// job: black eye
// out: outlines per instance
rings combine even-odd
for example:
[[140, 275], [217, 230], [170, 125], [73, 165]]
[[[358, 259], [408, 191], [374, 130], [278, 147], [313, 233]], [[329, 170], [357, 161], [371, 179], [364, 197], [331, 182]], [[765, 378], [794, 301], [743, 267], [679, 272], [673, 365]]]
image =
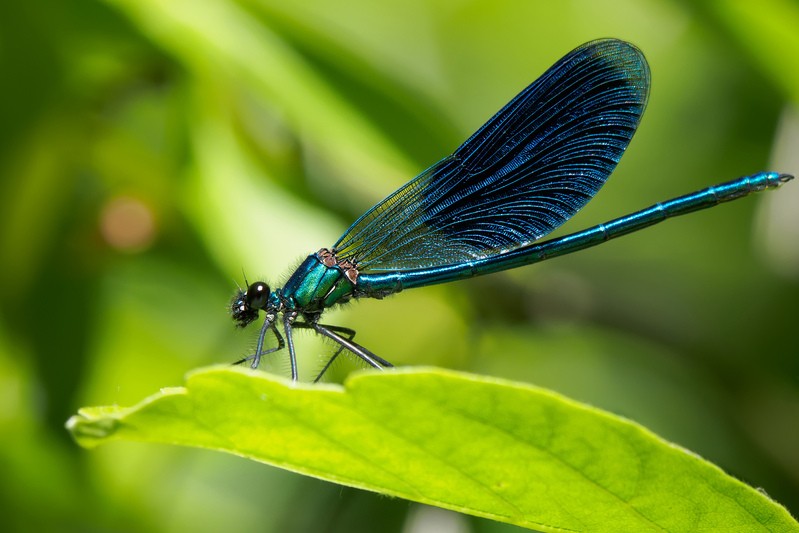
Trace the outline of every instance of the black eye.
[[270, 287], [265, 283], [261, 281], [251, 284], [247, 290], [245, 298], [245, 303], [252, 309], [263, 309], [266, 305], [269, 299], [270, 293]]

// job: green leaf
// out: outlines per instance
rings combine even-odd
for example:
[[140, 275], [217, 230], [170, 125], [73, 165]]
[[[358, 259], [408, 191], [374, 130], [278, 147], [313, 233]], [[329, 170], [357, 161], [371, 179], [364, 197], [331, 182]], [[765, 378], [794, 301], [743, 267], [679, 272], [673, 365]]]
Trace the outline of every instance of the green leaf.
[[779, 88], [795, 102], [799, 102], [799, 71], [796, 58], [799, 51], [799, 36], [795, 30], [799, 21], [799, 7], [796, 2], [789, 0], [764, 0], [760, 2], [708, 2], [706, 7], [718, 22], [735, 38], [773, 85]]
[[663, 440], [635, 423], [535, 387], [434, 369], [357, 373], [343, 386], [298, 384], [261, 372], [229, 367], [215, 367], [190, 373], [186, 387], [166, 389], [131, 408], [99, 407], [83, 409], [66, 424], [78, 442], [87, 448], [118, 439], [180, 444], [224, 451], [322, 479], [544, 531], [798, 531], [799, 526], [783, 507], [697, 456]]

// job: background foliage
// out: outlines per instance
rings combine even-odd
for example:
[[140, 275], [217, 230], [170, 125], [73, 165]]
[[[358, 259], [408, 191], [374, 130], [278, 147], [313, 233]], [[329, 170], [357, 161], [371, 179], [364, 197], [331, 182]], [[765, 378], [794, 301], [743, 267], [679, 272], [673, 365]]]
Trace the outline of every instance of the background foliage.
[[[4, 81], [0, 109], [0, 503], [7, 530], [106, 528], [155, 531], [239, 529], [413, 531], [437, 519], [472, 532], [511, 529], [482, 520], [449, 515], [209, 452], [123, 443], [88, 452], [71, 443], [62, 424], [80, 405], [131, 404], [161, 387], [181, 384], [184, 373], [197, 366], [237, 359], [251, 346], [254, 332], [234, 332], [224, 310], [242, 270], [278, 285], [303, 256], [333, 242], [360, 212], [453, 148], [518, 91], [568, 50], [596, 37], [613, 36], [636, 42], [650, 60], [654, 80], [649, 109], [618, 171], [599, 195], [566, 229], [575, 230], [722, 180], [765, 169], [799, 173], [795, 104], [799, 99], [799, 10], [793, 2], [572, 1], [563, 3], [434, 1], [391, 2], [72, 0], [3, 4], [0, 15], [0, 64]], [[668, 223], [602, 247], [516, 271], [349, 306], [330, 314], [328, 321], [357, 328], [360, 342], [399, 365], [431, 364], [528, 381], [627, 416], [703, 456], [785, 504], [795, 515], [799, 499], [799, 348], [794, 326], [799, 305], [797, 183], [780, 190]], [[303, 369], [311, 376], [324, 348], [305, 338]]]

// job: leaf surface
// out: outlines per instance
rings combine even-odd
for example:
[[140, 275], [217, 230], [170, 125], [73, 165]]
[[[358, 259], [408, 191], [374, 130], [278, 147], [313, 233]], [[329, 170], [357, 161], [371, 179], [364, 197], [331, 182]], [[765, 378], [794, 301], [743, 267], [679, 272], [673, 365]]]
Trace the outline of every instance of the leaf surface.
[[344, 386], [296, 384], [265, 373], [230, 367], [214, 367], [190, 373], [185, 388], [166, 389], [131, 408], [107, 407], [84, 408], [67, 423], [78, 443], [90, 447], [116, 439], [179, 444], [223, 451], [326, 480], [544, 531], [799, 531], [799, 526], [783, 507], [699, 457], [660, 438], [635, 423], [541, 389], [499, 380], [433, 369], [419, 369], [361, 373], [350, 378]]

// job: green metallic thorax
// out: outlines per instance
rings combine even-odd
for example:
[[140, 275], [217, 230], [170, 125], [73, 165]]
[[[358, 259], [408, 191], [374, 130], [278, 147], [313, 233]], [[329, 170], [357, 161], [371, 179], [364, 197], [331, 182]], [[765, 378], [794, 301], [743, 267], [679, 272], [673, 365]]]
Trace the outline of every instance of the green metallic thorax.
[[357, 277], [357, 272], [352, 264], [344, 263], [339, 264], [332, 253], [324, 249], [319, 252], [311, 255], [300, 265], [280, 291], [280, 296], [287, 308], [298, 310], [305, 313], [318, 313], [338, 303], [344, 303], [352, 297]]

